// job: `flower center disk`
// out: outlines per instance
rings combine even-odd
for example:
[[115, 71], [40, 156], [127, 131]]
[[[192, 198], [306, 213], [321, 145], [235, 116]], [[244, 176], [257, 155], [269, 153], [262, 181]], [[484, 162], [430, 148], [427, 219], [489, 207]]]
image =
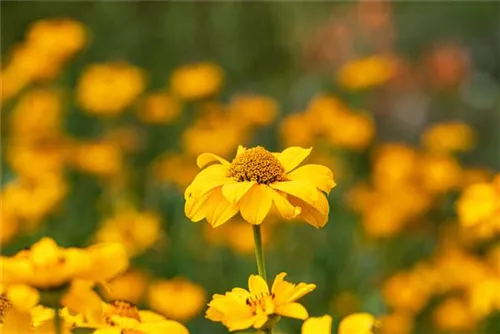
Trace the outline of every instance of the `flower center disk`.
[[284, 168], [278, 159], [271, 153], [262, 147], [258, 146], [247, 150], [235, 158], [232, 162], [229, 168], [229, 176], [235, 178], [238, 182], [253, 181], [263, 184], [269, 184], [278, 181], [283, 181], [285, 178], [285, 172]]
[[[115, 300], [110, 303], [111, 307], [111, 312], [110, 316], [117, 316], [134, 319], [140, 322], [140, 315], [137, 307], [131, 303], [126, 301], [119, 300]], [[112, 320], [109, 322], [113, 322]]]

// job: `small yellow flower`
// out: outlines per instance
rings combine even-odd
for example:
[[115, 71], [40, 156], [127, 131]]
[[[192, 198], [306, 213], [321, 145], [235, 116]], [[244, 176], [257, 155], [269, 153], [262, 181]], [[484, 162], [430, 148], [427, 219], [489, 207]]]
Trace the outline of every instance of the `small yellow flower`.
[[238, 96], [231, 100], [227, 108], [230, 115], [236, 120], [247, 126], [264, 126], [270, 124], [276, 117], [278, 113], [278, 105], [276, 101], [271, 98], [263, 96], [241, 95], [243, 96]]
[[473, 148], [475, 138], [473, 130], [466, 124], [458, 122], [450, 122], [448, 123], [442, 123], [434, 125], [425, 130], [421, 137], [421, 141], [425, 147], [432, 151], [440, 152], [444, 153], [458, 151], [467, 151]]
[[338, 80], [341, 85], [351, 90], [358, 90], [365, 89], [380, 85], [386, 82], [394, 76], [396, 72], [396, 66], [395, 59], [389, 56], [379, 55], [375, 55], [369, 57], [353, 60], [345, 64], [339, 69], [338, 76]]
[[186, 279], [178, 277], [170, 280], [163, 280], [152, 283], [149, 288], [148, 297], [148, 303], [151, 309], [173, 320], [185, 321], [190, 319], [197, 315], [203, 307], [206, 300], [206, 295], [203, 287]]
[[[331, 334], [332, 321], [332, 317], [328, 315], [325, 315], [321, 317], [311, 317], [306, 320], [302, 325], [301, 334]], [[354, 334], [356, 333], [351, 333]]]
[[124, 246], [130, 256], [134, 256], [143, 252], [153, 245], [161, 237], [161, 223], [159, 218], [156, 214], [149, 212], [139, 212], [132, 208], [129, 208], [119, 211], [112, 217], [105, 220], [100, 228], [96, 233], [96, 240], [99, 242], [115, 242]]
[[104, 141], [98, 141], [94, 142], [89, 142], [77, 144], [75, 145], [72, 159], [74, 165], [79, 169], [89, 173], [104, 177], [110, 177], [116, 175], [122, 169], [123, 161], [122, 152], [116, 144]]
[[382, 324], [381, 331], [384, 334], [411, 334], [414, 326], [414, 320], [412, 315], [402, 311], [398, 311], [387, 315], [385, 315], [379, 319]]
[[137, 113], [138, 117], [142, 122], [152, 124], [167, 124], [176, 118], [181, 113], [181, 106], [178, 100], [167, 93], [159, 92], [149, 94], [140, 101]]
[[[457, 212], [460, 222], [463, 227], [472, 227], [481, 224], [496, 224], [500, 231], [499, 213], [500, 215], [500, 184], [481, 182], [467, 187], [462, 194], [457, 202]], [[496, 178], [500, 181], [500, 176]]]
[[105, 287], [102, 291], [107, 300], [124, 300], [136, 304], [140, 302], [145, 294], [148, 281], [148, 276], [143, 272], [136, 270], [130, 270], [106, 283]]
[[264, 327], [267, 322], [279, 316], [289, 317], [303, 320], [308, 317], [308, 313], [304, 306], [296, 302], [299, 299], [316, 288], [315, 284], [300, 283], [296, 285], [283, 280], [287, 273], [280, 273], [275, 279], [270, 292], [268, 285], [261, 276], [255, 275], [251, 275], [248, 281], [249, 291], [241, 288], [235, 288], [223, 295], [215, 294], [212, 300], [208, 305], [209, 307], [206, 313], [206, 318], [216, 322], [220, 322], [231, 331], [243, 330], [252, 327], [258, 329]]
[[110, 303], [103, 303], [101, 309], [101, 313], [99, 318], [94, 320], [78, 324], [78, 327], [94, 328], [93, 334], [120, 334], [125, 333], [136, 334], [157, 334], [161, 333], [176, 334], [187, 334], [189, 333], [186, 327], [176, 321], [168, 320], [162, 316], [153, 312], [139, 310], [134, 304], [127, 302], [118, 300]]
[[457, 298], [448, 298], [439, 305], [433, 312], [433, 319], [438, 328], [447, 331], [454, 332], [458, 332], [466, 330], [470, 330], [474, 328], [477, 321], [470, 309], [469, 305], [464, 300]]
[[368, 313], [356, 313], [348, 316], [342, 319], [339, 325], [338, 334], [374, 334], [374, 328], [379, 326], [374, 317], [374, 316]]
[[248, 149], [239, 146], [236, 157], [231, 163], [216, 155], [209, 153], [202, 153], [197, 160], [198, 167], [205, 169], [199, 173], [185, 191], [185, 212], [187, 217], [195, 222], [206, 218], [209, 224], [216, 227], [226, 222], [239, 212], [246, 221], [255, 225], [260, 225], [274, 206], [282, 217], [286, 219], [291, 219], [299, 216], [310, 224], [318, 228], [324, 226], [328, 220], [329, 204], [324, 193], [328, 193], [335, 185], [331, 170], [321, 165], [307, 165], [296, 168], [309, 154], [311, 150], [298, 147], [291, 147], [280, 153], [272, 153], [260, 146]]
[[70, 248], [60, 248], [51, 238], [42, 238], [28, 250], [24, 250], [11, 257], [1, 256], [0, 261], [0, 268], [2, 283], [6, 285], [25, 284], [38, 288], [54, 288], [62, 286], [77, 278], [95, 282], [108, 280], [127, 268], [129, 262], [124, 249], [120, 244], [97, 244], [86, 249]]
[[223, 81], [223, 70], [217, 65], [209, 62], [200, 63], [187, 65], [177, 68], [172, 74], [170, 78], [170, 87], [174, 95], [186, 100], [194, 100], [208, 97], [217, 93], [221, 89]]
[[89, 66], [80, 78], [77, 88], [77, 98], [80, 105], [88, 112], [92, 114], [106, 116], [116, 116], [120, 113], [134, 101], [143, 90], [145, 85], [145, 79], [144, 75], [140, 69], [134, 66], [124, 63], [106, 63], [102, 64], [94, 64]]

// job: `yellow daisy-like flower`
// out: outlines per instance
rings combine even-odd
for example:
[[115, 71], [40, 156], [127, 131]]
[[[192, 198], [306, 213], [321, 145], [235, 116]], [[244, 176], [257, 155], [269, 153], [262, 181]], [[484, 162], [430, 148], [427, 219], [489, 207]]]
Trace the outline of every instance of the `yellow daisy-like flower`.
[[128, 259], [124, 247], [119, 244], [96, 244], [86, 249], [72, 248], [60, 248], [51, 238], [42, 238], [28, 250], [24, 250], [11, 257], [1, 256], [0, 261], [0, 271], [2, 279], [2, 283], [8, 286], [19, 284], [24, 284], [38, 288], [53, 288], [62, 286], [76, 279], [81, 279], [95, 282], [108, 280], [126, 269], [128, 265]]
[[273, 206], [284, 219], [291, 219], [298, 216], [317, 228], [324, 226], [328, 220], [329, 204], [325, 195], [336, 185], [331, 170], [324, 166], [311, 164], [296, 168], [310, 154], [311, 150], [298, 147], [290, 147], [279, 153], [272, 153], [259, 146], [248, 149], [239, 146], [236, 157], [230, 162], [214, 154], [204, 153], [198, 156], [197, 164], [200, 168], [204, 168], [187, 188], [185, 192], [185, 215], [194, 222], [206, 219], [211, 226], [216, 227], [226, 222], [239, 212], [245, 221], [255, 225], [260, 225]]
[[140, 310], [133, 304], [129, 302], [117, 300], [110, 303], [103, 303], [100, 318], [95, 321], [76, 323], [77, 327], [94, 328], [93, 334], [156, 334], [160, 333], [179, 334], [187, 334], [189, 333], [186, 327], [175, 321], [167, 319], [160, 315], [153, 312]]
[[229, 292], [224, 295], [214, 294], [212, 301], [208, 304], [209, 308], [206, 313], [206, 318], [216, 322], [221, 322], [231, 331], [243, 330], [252, 327], [256, 329], [264, 327], [268, 321], [272, 321], [278, 316], [284, 316], [303, 320], [308, 317], [308, 313], [304, 306], [296, 302], [300, 298], [316, 288], [315, 284], [300, 283], [296, 285], [283, 280], [287, 273], [280, 273], [275, 279], [270, 292], [268, 285], [262, 277], [257, 275], [251, 275], [248, 281], [249, 291], [242, 288], [234, 288]]

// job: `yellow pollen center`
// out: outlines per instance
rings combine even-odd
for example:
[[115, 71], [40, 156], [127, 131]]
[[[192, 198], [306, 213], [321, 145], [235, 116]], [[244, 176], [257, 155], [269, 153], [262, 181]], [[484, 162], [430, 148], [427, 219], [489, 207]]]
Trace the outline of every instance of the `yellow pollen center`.
[[254, 181], [263, 184], [269, 184], [278, 181], [283, 181], [285, 178], [285, 171], [280, 161], [271, 153], [262, 147], [258, 146], [257, 147], [249, 149], [238, 156], [233, 160], [229, 168], [229, 176], [235, 178], [237, 182], [250, 181]]
[[117, 316], [129, 318], [134, 319], [140, 322], [140, 316], [138, 308], [130, 302], [119, 300], [115, 300], [110, 303], [111, 309], [109, 316], [107, 318], [107, 322], [114, 326], [113, 320], [112, 322], [111, 317], [113, 316]]
[[263, 314], [269, 315], [274, 313], [274, 305], [273, 301], [275, 297], [273, 293], [269, 294], [266, 293], [260, 296], [254, 296], [247, 298], [246, 302], [247, 306], [249, 306], [252, 311], [252, 315]]
[[5, 294], [1, 294], [3, 295], [0, 295], [0, 323], [3, 323], [3, 320], [5, 315], [12, 306], [12, 302], [7, 298]]

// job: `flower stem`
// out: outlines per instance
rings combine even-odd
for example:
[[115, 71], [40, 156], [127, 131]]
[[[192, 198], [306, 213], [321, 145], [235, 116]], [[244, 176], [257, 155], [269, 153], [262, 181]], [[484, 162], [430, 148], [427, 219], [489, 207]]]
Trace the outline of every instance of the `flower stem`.
[[55, 309], [54, 320], [54, 326], [55, 334], [62, 334], [62, 324], [60, 315], [59, 311], [60, 309], [57, 305]]
[[257, 263], [258, 273], [267, 283], [267, 278], [265, 264], [264, 253], [262, 244], [261, 229], [260, 225], [253, 225], [253, 230], [255, 249], [255, 254]]

